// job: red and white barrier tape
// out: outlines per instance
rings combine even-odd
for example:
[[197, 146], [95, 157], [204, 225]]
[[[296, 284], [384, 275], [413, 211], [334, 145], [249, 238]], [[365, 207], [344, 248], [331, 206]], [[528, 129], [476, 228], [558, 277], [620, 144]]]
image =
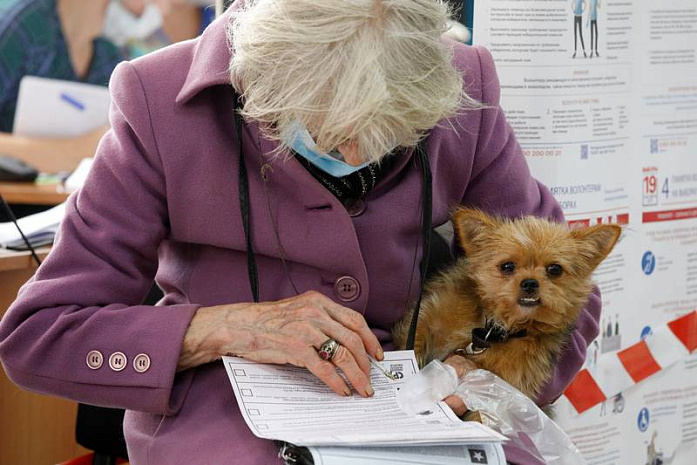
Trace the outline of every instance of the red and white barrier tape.
[[693, 311], [679, 318], [652, 330], [653, 333], [634, 345], [620, 351], [600, 356], [593, 368], [580, 371], [564, 393], [579, 414], [584, 412], [682, 359], [697, 349], [697, 311]]

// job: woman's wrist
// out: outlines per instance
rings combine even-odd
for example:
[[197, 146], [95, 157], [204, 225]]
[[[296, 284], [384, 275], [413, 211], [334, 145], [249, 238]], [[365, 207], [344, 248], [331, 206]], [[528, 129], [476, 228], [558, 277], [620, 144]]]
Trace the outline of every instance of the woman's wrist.
[[245, 335], [245, 320], [249, 319], [251, 309], [249, 304], [233, 304], [199, 308], [195, 314], [185, 334], [177, 370], [181, 371], [215, 361], [225, 355], [243, 351], [245, 347], [245, 341], [249, 339], [249, 335]]

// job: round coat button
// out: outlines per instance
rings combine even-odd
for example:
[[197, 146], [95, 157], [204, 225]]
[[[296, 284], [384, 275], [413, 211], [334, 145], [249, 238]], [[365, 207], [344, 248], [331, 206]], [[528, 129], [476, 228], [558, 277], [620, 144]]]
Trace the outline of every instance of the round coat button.
[[114, 371], [122, 371], [126, 367], [127, 363], [127, 357], [121, 352], [114, 352], [109, 358], [109, 364], [110, 368]]
[[92, 350], [87, 354], [86, 361], [88, 367], [94, 370], [98, 369], [102, 366], [103, 362], [103, 357], [102, 353], [96, 350]]
[[353, 301], [357, 299], [360, 293], [360, 285], [358, 281], [354, 278], [349, 276], [344, 276], [337, 279], [334, 289], [336, 294], [339, 299], [345, 302]]
[[150, 357], [146, 354], [139, 354], [134, 358], [133, 365], [135, 371], [139, 373], [143, 373], [147, 371], [150, 367], [151, 362]]
[[358, 198], [349, 198], [344, 201], [344, 205], [350, 217], [357, 217], [361, 215], [366, 211], [367, 205], [366, 201], [362, 199]]

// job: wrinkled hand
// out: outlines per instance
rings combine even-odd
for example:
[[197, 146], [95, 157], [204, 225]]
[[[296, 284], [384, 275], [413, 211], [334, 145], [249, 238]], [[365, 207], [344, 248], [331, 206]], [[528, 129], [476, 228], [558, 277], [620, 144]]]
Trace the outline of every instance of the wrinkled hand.
[[[467, 372], [471, 371], [478, 368], [474, 362], [461, 355], [451, 355], [443, 362], [455, 368], [459, 379], [465, 376]], [[453, 410], [456, 415], [461, 416], [465, 414], [468, 410], [461, 398], [455, 395], [451, 395], [444, 399], [445, 403]]]
[[[318, 292], [311, 291], [300, 295], [279, 301], [254, 304], [234, 304], [200, 308], [192, 321], [185, 337], [179, 364], [180, 370], [217, 359], [224, 355], [234, 355], [262, 363], [289, 364], [306, 368], [340, 395], [350, 395], [351, 391], [345, 381], [336, 371], [337, 366], [362, 396], [370, 396], [374, 393], [369, 381], [370, 365], [368, 354], [380, 360], [384, 358], [380, 344], [360, 313], [337, 304]], [[329, 338], [335, 339], [341, 346], [331, 361], [322, 361], [316, 350]]]

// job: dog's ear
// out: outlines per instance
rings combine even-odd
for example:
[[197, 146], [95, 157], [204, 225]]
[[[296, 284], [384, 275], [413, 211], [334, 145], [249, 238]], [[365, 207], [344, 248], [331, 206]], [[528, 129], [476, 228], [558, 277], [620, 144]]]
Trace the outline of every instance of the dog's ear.
[[476, 209], [462, 207], [455, 210], [452, 215], [454, 230], [460, 247], [465, 254], [473, 248], [477, 248], [477, 244], [488, 237], [488, 233], [498, 225], [498, 221], [494, 218]]
[[571, 234], [580, 244], [579, 251], [579, 255], [590, 267], [592, 271], [609, 255], [620, 237], [622, 230], [620, 226], [613, 224], [602, 224], [580, 229], [572, 230]]

